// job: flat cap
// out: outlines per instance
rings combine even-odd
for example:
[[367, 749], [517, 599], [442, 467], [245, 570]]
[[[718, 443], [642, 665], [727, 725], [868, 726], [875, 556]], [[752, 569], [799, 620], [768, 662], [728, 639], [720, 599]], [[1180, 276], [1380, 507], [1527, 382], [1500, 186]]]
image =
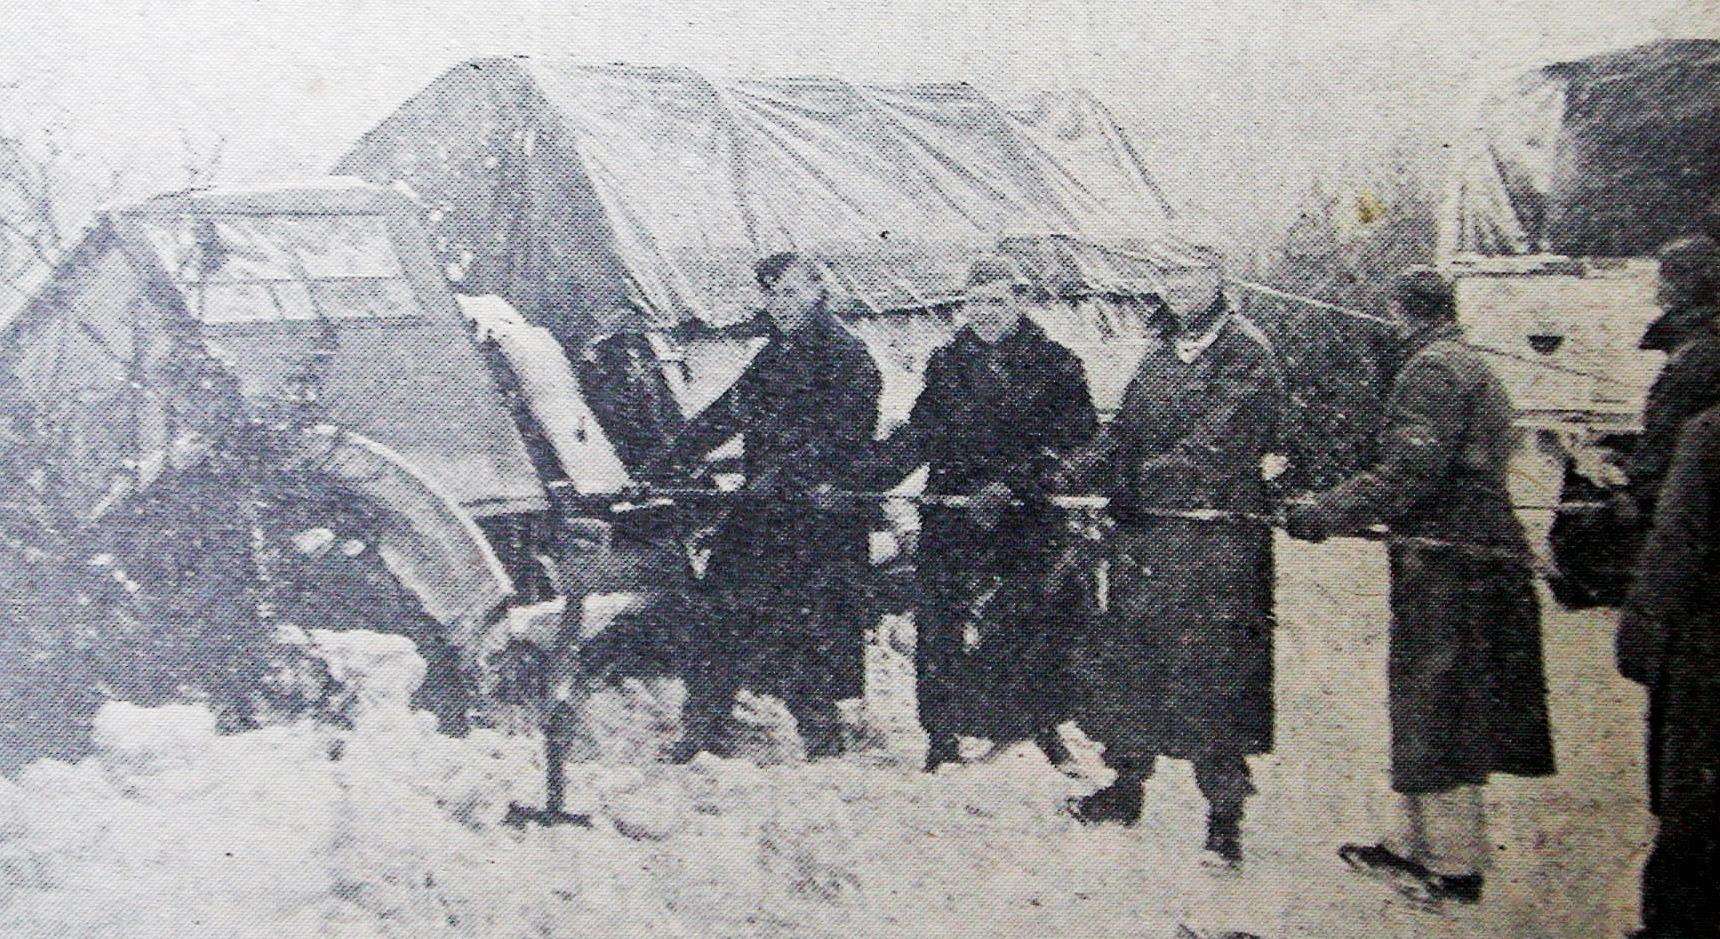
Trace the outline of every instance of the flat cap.
[[1392, 295], [1399, 300], [1420, 300], [1449, 303], [1455, 301], [1455, 288], [1451, 279], [1437, 269], [1422, 264], [1403, 269], [1393, 281]]

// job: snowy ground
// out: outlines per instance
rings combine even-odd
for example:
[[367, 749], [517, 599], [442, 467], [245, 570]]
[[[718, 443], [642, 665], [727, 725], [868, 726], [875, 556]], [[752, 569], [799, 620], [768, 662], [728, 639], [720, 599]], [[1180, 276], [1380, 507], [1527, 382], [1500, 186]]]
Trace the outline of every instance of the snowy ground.
[[[1376, 546], [1341, 541], [1318, 547], [1280, 544], [1279, 752], [1256, 763], [1260, 789], [1243, 836], [1251, 861], [1240, 877], [1217, 878], [1198, 867], [1203, 812], [1186, 766], [1170, 763], [1151, 784], [1148, 816], [1138, 829], [1081, 830], [1056, 808], [1106, 779], [1089, 747], [1082, 752], [1089, 779], [1063, 777], [1028, 746], [930, 777], [914, 772], [922, 742], [913, 729], [908, 661], [879, 648], [873, 660], [872, 750], [832, 765], [702, 759], [686, 768], [644, 761], [674, 730], [673, 714], [645, 689], [597, 702], [595, 759], [571, 767], [570, 808], [593, 813], [597, 826], [516, 832], [498, 825], [510, 800], [539, 801], [541, 768], [535, 740], [488, 731], [451, 741], [402, 705], [423, 669], [404, 641], [364, 634], [324, 636], [325, 654], [356, 690], [352, 731], [301, 724], [218, 738], [204, 710], [108, 707], [97, 724], [101, 753], [76, 765], [41, 761], [0, 786], [0, 936], [29, 937], [833, 936], [1175, 936], [1178, 922], [1268, 937], [1617, 936], [1635, 920], [1635, 876], [1648, 836], [1639, 755], [1642, 697], [1610, 671], [1611, 617], [1549, 612], [1548, 661], [1562, 774], [1549, 781], [1506, 781], [1495, 788], [1494, 834], [1502, 850], [1489, 897], [1479, 909], [1444, 917], [1417, 910], [1344, 871], [1332, 852], [1342, 841], [1376, 836], [1393, 806], [1385, 779], [1384, 564]], [[793, 748], [768, 726], [760, 732], [760, 751]]]

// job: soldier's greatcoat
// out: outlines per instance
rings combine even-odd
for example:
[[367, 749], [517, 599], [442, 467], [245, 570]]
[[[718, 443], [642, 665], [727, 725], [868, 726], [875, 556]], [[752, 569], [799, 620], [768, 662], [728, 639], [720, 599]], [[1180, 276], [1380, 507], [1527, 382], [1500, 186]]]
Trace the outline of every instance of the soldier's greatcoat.
[[[1272, 505], [1261, 462], [1274, 446], [1284, 392], [1277, 363], [1263, 336], [1246, 319], [1225, 313], [1207, 345], [1192, 356], [1168, 340], [1146, 351], [1113, 423], [1075, 459], [1090, 479], [1109, 486], [1117, 526], [1110, 572], [1109, 613], [1082, 654], [1082, 671], [1093, 700], [1081, 726], [1107, 747], [1107, 759], [1144, 759], [1160, 755], [1184, 759], [1270, 751], [1273, 738], [1273, 570], [1271, 530], [1263, 519]], [[1158, 512], [1208, 509], [1236, 513], [1215, 521], [1166, 517]]]
[[864, 591], [869, 565], [869, 516], [860, 509], [819, 510], [804, 496], [821, 483], [838, 482], [873, 436], [882, 378], [863, 341], [821, 308], [810, 324], [792, 334], [774, 334], [728, 390], [690, 423], [673, 445], [670, 460], [699, 457], [739, 433], [748, 488], [761, 498], [739, 503], [714, 534], [704, 581], [708, 623], [693, 647], [696, 661], [687, 663], [690, 678], [743, 685], [758, 693], [775, 694], [789, 703], [835, 701], [862, 693], [864, 630], [856, 612], [867, 608]]
[[1633, 593], [1621, 619], [1618, 646], [1620, 671], [1651, 688], [1649, 769], [1652, 807], [1661, 820], [1654, 851], [1644, 871], [1644, 922], [1668, 930], [1678, 926], [1697, 936], [1720, 927], [1720, 905], [1715, 896], [1720, 877], [1720, 733], [1715, 730], [1720, 710], [1720, 557], [1716, 494], [1720, 479], [1720, 409], [1711, 409], [1686, 423], [1659, 497], [1653, 529], [1643, 549]]
[[1507, 462], [1515, 441], [1512, 406], [1503, 385], [1477, 353], [1462, 344], [1456, 324], [1432, 326], [1412, 343], [1418, 347], [1400, 371], [1390, 396], [1379, 464], [1316, 497], [1313, 514], [1327, 531], [1355, 530], [1383, 521], [1400, 540], [1391, 546], [1391, 608], [1389, 674], [1393, 785], [1401, 793], [1429, 793], [1482, 782], [1494, 771], [1529, 776], [1553, 773], [1538, 606], [1526, 537], [1512, 507], [1506, 483]]

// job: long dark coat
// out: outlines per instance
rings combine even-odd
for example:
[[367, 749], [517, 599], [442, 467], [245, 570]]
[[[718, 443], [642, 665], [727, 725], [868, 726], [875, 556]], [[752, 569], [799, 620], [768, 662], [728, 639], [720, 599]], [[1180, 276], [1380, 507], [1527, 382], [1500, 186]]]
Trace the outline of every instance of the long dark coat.
[[1390, 628], [1389, 675], [1393, 786], [1404, 793], [1437, 792], [1485, 780], [1494, 771], [1528, 776], [1552, 774], [1554, 766], [1547, 711], [1538, 604], [1527, 542], [1506, 490], [1507, 463], [1515, 443], [1512, 406], [1503, 386], [1479, 354], [1461, 344], [1456, 325], [1436, 327], [1414, 341], [1419, 347], [1402, 368], [1393, 387], [1377, 466], [1316, 497], [1314, 513], [1329, 531], [1355, 530], [1384, 521], [1394, 536], [1452, 542], [1471, 549], [1398, 542], [1390, 550], [1392, 622]]
[[1084, 677], [1093, 699], [1082, 727], [1107, 747], [1108, 760], [1269, 752], [1273, 739], [1273, 568], [1271, 530], [1264, 521], [1232, 518], [1204, 521], [1156, 516], [1151, 510], [1218, 510], [1264, 516], [1272, 505], [1261, 462], [1273, 449], [1283, 401], [1282, 376], [1270, 347], [1252, 323], [1230, 314], [1209, 347], [1186, 363], [1169, 341], [1147, 350], [1124, 396], [1119, 413], [1098, 440], [1074, 461], [1112, 483], [1113, 511], [1119, 525], [1113, 539], [1108, 616], [1085, 653]]
[[1670, 780], [1681, 793], [1706, 770], [1711, 776], [1720, 762], [1720, 737], [1715, 734], [1715, 717], [1720, 714], [1720, 621], [1720, 551], [1716, 550], [1716, 483], [1720, 481], [1720, 409], [1712, 409], [1687, 423], [1661, 492], [1653, 527], [1640, 558], [1635, 586], [1621, 620], [1618, 644], [1621, 670], [1653, 688], [1650, 776], [1657, 809]]
[[713, 539], [704, 581], [709, 623], [695, 644], [696, 660], [688, 668], [723, 671], [738, 669], [746, 688], [795, 700], [855, 698], [863, 689], [864, 624], [855, 613], [865, 608], [865, 583], [869, 568], [869, 515], [861, 509], [817, 510], [804, 495], [822, 483], [837, 482], [874, 434], [882, 378], [863, 342], [832, 316], [821, 312], [810, 325], [791, 335], [774, 334], [728, 390], [688, 425], [671, 450], [670, 459], [698, 457], [738, 434], [743, 438], [746, 485], [765, 498], [739, 504], [721, 523]]
[[1661, 821], [1654, 848], [1643, 874], [1643, 920], [1646, 925], [1666, 927], [1684, 923], [1694, 936], [1714, 927], [1720, 916], [1715, 890], [1720, 871], [1720, 751], [1715, 717], [1720, 714], [1720, 672], [1715, 667], [1720, 650], [1720, 537], [1716, 524], [1717, 486], [1720, 482], [1720, 409], [1712, 409], [1687, 422], [1660, 494], [1654, 524], [1643, 550], [1633, 592], [1621, 619], [1618, 639], [1619, 667], [1625, 675], [1650, 686], [1649, 772], [1652, 808]]
[[[1068, 648], [1084, 627], [1088, 610], [1077, 569], [1066, 569], [1067, 577], [1051, 577], [1071, 548], [1062, 513], [1048, 504], [1042, 481], [1068, 451], [1089, 440], [1098, 425], [1081, 360], [1025, 318], [993, 347], [966, 329], [930, 357], [925, 382], [907, 423], [875, 448], [865, 484], [888, 486], [922, 463], [928, 466], [927, 494], [972, 495], [994, 481], [1004, 483], [1020, 502], [1004, 511], [994, 527], [983, 527], [963, 508], [925, 507], [916, 566], [919, 583], [917, 664], [920, 717], [929, 733], [1011, 738], [1029, 735], [1070, 717], [1071, 691], [1064, 669]], [[963, 640], [971, 620], [981, 641], [971, 650]]]

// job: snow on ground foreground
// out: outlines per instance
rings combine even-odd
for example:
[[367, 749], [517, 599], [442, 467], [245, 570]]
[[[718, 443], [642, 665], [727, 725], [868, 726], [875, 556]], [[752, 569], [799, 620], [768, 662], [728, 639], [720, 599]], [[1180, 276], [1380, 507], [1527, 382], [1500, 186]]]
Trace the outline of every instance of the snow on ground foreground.
[[1278, 753], [1253, 761], [1260, 790], [1243, 833], [1250, 864], [1239, 877], [1217, 877], [1198, 866], [1203, 816], [1186, 764], [1166, 763], [1149, 787], [1149, 810], [1140, 828], [1084, 830], [1057, 811], [1064, 800], [1108, 781], [1090, 746], [1072, 732], [1086, 778], [1065, 778], [1027, 745], [929, 777], [915, 771], [922, 742], [912, 724], [911, 667], [900, 642], [874, 647], [862, 752], [833, 763], [801, 763], [776, 709], [754, 706], [756, 762], [705, 757], [683, 768], [649, 762], [676, 733], [673, 689], [643, 685], [601, 696], [590, 710], [595, 731], [570, 769], [569, 810], [592, 814], [595, 827], [515, 830], [500, 825], [510, 801], [541, 802], [543, 769], [537, 738], [482, 729], [459, 741], [434, 733], [433, 719], [406, 706], [425, 669], [407, 640], [368, 633], [316, 633], [316, 646], [349, 693], [350, 730], [306, 722], [222, 737], [202, 707], [108, 705], [96, 720], [97, 754], [76, 764], [43, 760], [0, 782], [0, 936], [92, 939], [679, 936], [1177, 936], [1177, 924], [1270, 937], [1617, 936], [1633, 919], [1635, 875], [1648, 829], [1641, 813], [1640, 701], [1605, 665], [1611, 623], [1593, 616], [1549, 615], [1548, 656], [1562, 773], [1553, 781], [1506, 781], [1492, 795], [1501, 859], [1481, 910], [1440, 916], [1409, 908], [1376, 885], [1344, 873], [1332, 853], [1340, 842], [1377, 836], [1392, 806], [1385, 782], [1383, 562], [1366, 546], [1282, 547]]

